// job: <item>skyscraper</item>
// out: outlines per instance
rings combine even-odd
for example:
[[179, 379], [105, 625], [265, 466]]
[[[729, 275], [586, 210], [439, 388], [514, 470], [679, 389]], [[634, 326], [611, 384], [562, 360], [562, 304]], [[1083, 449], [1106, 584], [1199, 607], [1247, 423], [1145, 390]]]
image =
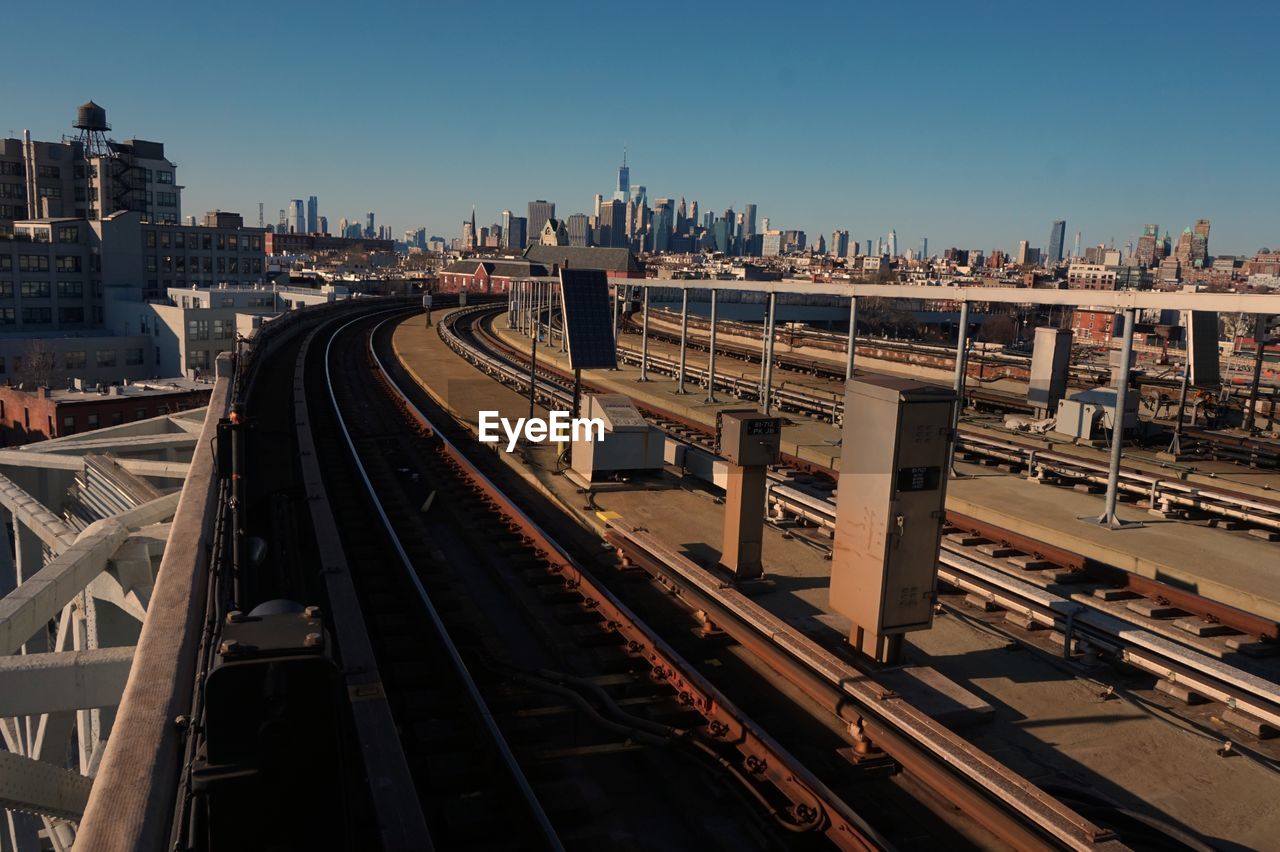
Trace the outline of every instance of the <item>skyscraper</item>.
[[849, 235], [847, 230], [833, 230], [831, 237], [831, 241], [829, 247], [830, 253], [835, 257], [844, 257], [848, 255], [849, 243]]
[[1048, 253], [1046, 259], [1048, 265], [1053, 265], [1059, 262], [1063, 259], [1063, 251], [1065, 239], [1065, 230], [1066, 224], [1065, 220], [1055, 220], [1052, 225], [1051, 229], [1051, 233], [1048, 245]]
[[507, 248], [511, 247], [509, 242], [510, 236], [510, 225], [512, 214], [509, 209], [505, 209], [500, 213], [501, 234], [500, 247]]
[[375, 220], [375, 212], [368, 212], [367, 215], [365, 236], [369, 238], [372, 238], [376, 236]]
[[928, 251], [928, 241], [927, 237], [922, 237], [920, 247], [920, 260], [927, 260], [929, 256]]
[[1138, 265], [1145, 268], [1153, 267], [1157, 262], [1156, 251], [1159, 230], [1157, 224], [1144, 224], [1143, 232], [1138, 241], [1135, 255]]
[[625, 203], [630, 199], [630, 187], [629, 168], [627, 164], [627, 152], [624, 147], [624, 154], [622, 163], [618, 170], [617, 177], [617, 183], [614, 195], [614, 199]]
[[755, 236], [756, 230], [757, 204], [749, 203], [744, 206], [744, 219], [742, 233], [742, 237], [745, 241]]
[[306, 233], [306, 219], [303, 200], [298, 199], [290, 200], [288, 212], [288, 225], [293, 232], [299, 234]]
[[527, 231], [528, 221], [527, 217], [511, 216], [504, 230], [507, 248], [521, 252], [527, 243]]
[[309, 196], [307, 203], [306, 222], [306, 229], [307, 233], [316, 233], [320, 230], [319, 225], [318, 202], [317, 196]]
[[626, 207], [621, 201], [614, 199], [602, 203], [595, 242], [599, 245], [605, 247], [623, 247], [627, 246], [626, 223]]
[[570, 246], [581, 247], [591, 246], [590, 228], [588, 217], [581, 213], [576, 213], [569, 216], [566, 222]]
[[548, 219], [555, 218], [555, 203], [539, 199], [528, 203], [528, 231], [527, 238], [534, 240], [540, 239], [542, 229]]
[[898, 257], [898, 251], [896, 231], [891, 228], [888, 235], [887, 246], [887, 252], [890, 257]]

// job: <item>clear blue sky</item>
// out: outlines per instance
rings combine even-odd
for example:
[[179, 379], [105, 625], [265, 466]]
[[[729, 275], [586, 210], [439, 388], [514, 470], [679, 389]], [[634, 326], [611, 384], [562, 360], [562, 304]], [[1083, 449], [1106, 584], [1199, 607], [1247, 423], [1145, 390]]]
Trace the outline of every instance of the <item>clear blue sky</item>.
[[6, 82], [0, 90], [0, 134], [30, 128], [39, 139], [69, 132], [75, 106], [90, 98], [105, 106], [116, 136], [163, 140], [184, 184], [184, 215], [219, 207], [256, 219], [257, 201], [265, 202], [269, 222], [289, 199], [317, 195], [330, 223], [372, 210], [398, 234], [412, 225], [454, 237], [474, 203], [482, 226], [538, 197], [556, 201], [558, 213], [588, 212], [593, 192], [610, 192], [623, 144], [631, 151], [632, 181], [647, 186], [650, 198], [683, 195], [717, 211], [755, 201], [774, 226], [826, 233], [839, 226], [861, 240], [896, 229], [903, 249], [928, 236], [931, 248], [1045, 246], [1053, 218], [1064, 218], [1085, 244], [1135, 238], [1145, 221], [1176, 233], [1202, 215], [1213, 219], [1212, 251], [1232, 254], [1280, 244], [1277, 5], [1260, 2], [727, 3], [593, 2], [374, 3], [366, 2], [143, 4], [118, 0], [51, 7], [23, 2], [6, 9]]

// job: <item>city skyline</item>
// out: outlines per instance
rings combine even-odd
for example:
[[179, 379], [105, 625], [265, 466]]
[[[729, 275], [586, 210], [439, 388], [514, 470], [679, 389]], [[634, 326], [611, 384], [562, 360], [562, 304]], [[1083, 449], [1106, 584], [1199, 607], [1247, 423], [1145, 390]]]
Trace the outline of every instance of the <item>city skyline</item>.
[[[1195, 6], [1196, 26], [1175, 26], [1093, 63], [1068, 63], [1080, 34], [1037, 10], [1006, 4], [981, 13], [917, 3], [921, 27], [904, 62], [899, 38], [859, 39], [856, 54], [841, 39], [866, 24], [865, 10], [839, 5], [797, 21], [745, 14], [723, 23], [714, 40], [701, 30], [666, 32], [658, 12], [638, 24], [617, 9], [543, 11], [520, 32], [486, 31], [503, 67], [465, 61], [464, 40], [449, 37], [458, 24], [419, 10], [373, 10], [337, 37], [303, 18], [266, 15], [252, 31], [181, 8], [164, 26], [190, 32], [191, 38], [158, 41], [147, 62], [120, 56], [105, 69], [93, 55], [69, 55], [35, 88], [12, 87], [0, 96], [0, 132], [52, 140], [69, 131], [75, 105], [93, 99], [108, 109], [117, 138], [161, 139], [182, 170], [187, 214], [220, 207], [255, 219], [259, 201], [271, 212], [293, 199], [319, 196], [330, 223], [373, 209], [396, 236], [413, 227], [451, 238], [474, 203], [482, 221], [541, 198], [556, 203], [560, 217], [590, 212], [593, 194], [611, 195], [625, 145], [633, 184], [646, 186], [649, 198], [683, 196], [713, 211], [755, 203], [776, 227], [824, 235], [841, 228], [860, 241], [898, 231], [899, 244], [1009, 249], [1023, 239], [1046, 250], [1047, 226], [1064, 218], [1084, 244], [1137, 242], [1144, 222], [1158, 222], [1175, 234], [1203, 217], [1215, 222], [1215, 251], [1240, 255], [1280, 244], [1274, 209], [1270, 146], [1280, 119], [1255, 106], [1267, 96], [1264, 35], [1280, 17], [1262, 4], [1237, 5], [1227, 12]], [[549, 54], [570, 68], [576, 47], [620, 31], [640, 45], [670, 36], [654, 73], [661, 84], [614, 96], [596, 81], [577, 94], [548, 90], [507, 103], [499, 125], [487, 101], [466, 98], [462, 78], [481, 86]], [[290, 39], [361, 59], [361, 74], [290, 90], [287, 102], [277, 99], [274, 52], [286, 22]], [[746, 59], [750, 71], [734, 98], [691, 97], [701, 69]], [[79, 13], [106, 36], [153, 25], [87, 6]], [[1110, 29], [1138, 33], [1150, 25], [1150, 10], [1102, 6]], [[855, 97], [885, 67], [893, 70], [892, 97]], [[1190, 101], [1207, 107], [1160, 133], [1160, 115]], [[429, 80], [429, 94], [384, 84], [382, 72], [394, 67], [399, 79]], [[992, 27], [1013, 21], [1036, 33], [1025, 39], [991, 39]], [[13, 45], [17, 63], [41, 62], [35, 41]], [[777, 60], [766, 48], [779, 40], [807, 45]], [[1247, 132], [1221, 133], [1220, 116], [1233, 114]], [[36, 26], [32, 11], [19, 6], [15, 26]], [[155, 74], [167, 62], [184, 73]], [[412, 41], [430, 32], [429, 50]], [[513, 121], [530, 132], [509, 134]]]

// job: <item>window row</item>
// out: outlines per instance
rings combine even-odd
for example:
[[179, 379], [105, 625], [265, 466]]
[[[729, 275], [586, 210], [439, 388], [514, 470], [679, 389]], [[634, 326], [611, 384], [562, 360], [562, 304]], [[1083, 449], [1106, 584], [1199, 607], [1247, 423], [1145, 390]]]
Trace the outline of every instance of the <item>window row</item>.
[[217, 250], [222, 251], [261, 251], [263, 247], [262, 235], [241, 235], [237, 233], [219, 232], [215, 234], [209, 233], [188, 233], [184, 231], [148, 230], [145, 236], [145, 245], [149, 248], [184, 248], [207, 251]]

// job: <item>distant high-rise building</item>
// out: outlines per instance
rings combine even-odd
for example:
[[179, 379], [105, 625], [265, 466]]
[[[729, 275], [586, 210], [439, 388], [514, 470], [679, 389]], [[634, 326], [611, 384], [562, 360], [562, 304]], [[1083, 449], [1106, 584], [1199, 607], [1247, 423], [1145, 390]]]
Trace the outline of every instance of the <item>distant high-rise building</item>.
[[317, 225], [317, 232], [328, 235], [329, 231], [327, 217], [319, 215]]
[[376, 236], [375, 219], [375, 212], [369, 212], [367, 213], [365, 234], [367, 237], [372, 238]]
[[825, 237], [819, 233], [817, 242], [814, 246], [814, 253], [818, 255], [825, 255], [827, 252], [827, 247]]
[[507, 248], [521, 252], [527, 243], [528, 223], [528, 217], [510, 216], [504, 231]]
[[540, 239], [543, 227], [548, 219], [555, 218], [555, 203], [539, 199], [528, 203], [528, 230], [527, 239], [536, 240]]
[[873, 241], [869, 239], [864, 241], [863, 252], [864, 255], [869, 256], [873, 254]]
[[671, 238], [674, 226], [674, 204], [670, 198], [661, 198], [656, 200], [650, 229], [651, 233], [650, 250], [657, 252], [664, 252], [670, 250]]
[[339, 221], [339, 236], [345, 236], [347, 232], [349, 225], [349, 221], [346, 217], [342, 217]]
[[[500, 213], [501, 235], [500, 246], [504, 248], [512, 248], [509, 241], [510, 235], [510, 222], [512, 215], [510, 209], [505, 209]], [[516, 247], [522, 249], [524, 246]]]
[[920, 245], [920, 260], [928, 260], [929, 256], [928, 251], [928, 241], [927, 237], [922, 237]]
[[698, 202], [695, 200], [690, 203], [688, 217], [690, 224], [696, 228], [699, 223], [699, 211]]
[[568, 245], [576, 247], [588, 247], [592, 245], [591, 238], [591, 230], [588, 217], [580, 212], [568, 216], [566, 223], [568, 235]]
[[1030, 246], [1028, 240], [1020, 240], [1018, 246], [1016, 261], [1019, 265], [1026, 265], [1029, 261]]
[[617, 181], [614, 199], [625, 203], [630, 199], [630, 185], [629, 168], [627, 164], [627, 152], [624, 147], [623, 161], [617, 172]]
[[1046, 260], [1049, 265], [1053, 265], [1059, 262], [1063, 259], [1063, 251], [1065, 239], [1065, 230], [1066, 224], [1065, 220], [1055, 220], [1052, 225]]
[[614, 199], [602, 202], [595, 240], [599, 246], [616, 248], [627, 246], [626, 222], [626, 206], [619, 200]]
[[603, 201], [603, 195], [597, 192], [593, 197], [593, 208], [592, 219], [599, 220], [601, 205]]
[[749, 203], [744, 206], [742, 236], [745, 241], [749, 240], [757, 234], [756, 227], [757, 205], [753, 203]]
[[299, 199], [290, 200], [289, 206], [288, 219], [288, 225], [293, 232], [301, 234], [306, 233], [306, 215], [303, 201]]
[[1156, 265], [1157, 261], [1156, 255], [1159, 229], [1157, 224], [1144, 224], [1143, 232], [1138, 241], [1135, 256], [1138, 266], [1145, 268], [1149, 268]]
[[1081, 232], [1077, 231], [1074, 240], [1074, 247], [1072, 256], [1078, 258], [1081, 252]]
[[308, 198], [306, 209], [306, 227], [307, 233], [317, 233], [319, 229], [318, 198], [313, 195]]
[[831, 237], [831, 242], [829, 246], [830, 253], [835, 257], [842, 258], [848, 256], [849, 242], [849, 235], [847, 230], [833, 230]]
[[898, 251], [896, 231], [892, 228], [889, 232], [887, 240], [887, 252], [890, 257], [898, 257]]

